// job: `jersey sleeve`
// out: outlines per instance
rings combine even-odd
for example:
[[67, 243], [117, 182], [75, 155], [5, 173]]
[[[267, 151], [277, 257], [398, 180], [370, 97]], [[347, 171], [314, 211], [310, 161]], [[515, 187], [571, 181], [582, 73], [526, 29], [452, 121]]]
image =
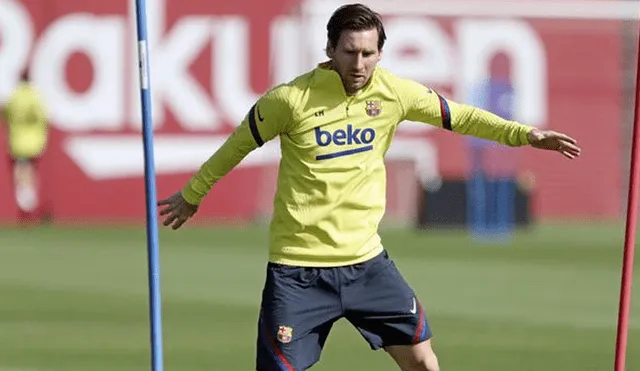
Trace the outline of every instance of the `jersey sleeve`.
[[287, 133], [292, 120], [292, 107], [290, 103], [290, 89], [285, 86], [274, 88], [261, 97], [249, 110], [242, 122], [226, 140], [220, 148], [208, 159], [192, 177], [182, 190], [182, 195], [187, 202], [194, 205], [198, 205], [210, 190], [213, 185], [230, 171], [238, 164], [252, 151], [279, 135]]
[[3, 110], [5, 113], [0, 112], [0, 119], [3, 115], [7, 122], [21, 122], [36, 123], [42, 126], [45, 126], [47, 121], [47, 112], [46, 107], [42, 99], [39, 91], [32, 86], [21, 86], [15, 90], [9, 98]]
[[510, 146], [520, 146], [529, 144], [527, 137], [529, 132], [534, 128], [512, 121], [506, 120], [492, 113], [473, 106], [457, 103], [447, 99], [436, 92], [414, 81], [406, 79], [400, 79], [396, 84], [396, 91], [403, 107], [405, 120], [427, 123], [457, 133], [495, 141]]
[[40, 92], [33, 92], [33, 106], [31, 106], [31, 110], [30, 115], [35, 119], [33, 120], [45, 125], [48, 119], [47, 114], [47, 108], [42, 99]]
[[8, 124], [12, 119], [12, 113], [14, 109], [13, 108], [15, 105], [14, 100], [15, 102], [15, 97], [13, 93], [12, 95], [10, 95], [4, 106], [2, 110], [0, 118], [3, 118], [6, 124]]

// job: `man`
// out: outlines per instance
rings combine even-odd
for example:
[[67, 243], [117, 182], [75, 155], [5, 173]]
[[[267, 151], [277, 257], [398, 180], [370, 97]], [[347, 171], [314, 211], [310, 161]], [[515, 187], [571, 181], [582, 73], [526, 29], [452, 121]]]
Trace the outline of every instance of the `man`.
[[[492, 241], [501, 241], [506, 242], [511, 236], [516, 223], [515, 214], [516, 181], [520, 153], [515, 149], [482, 139], [472, 137], [468, 140], [471, 159], [471, 168], [468, 176], [467, 191], [468, 224], [474, 236], [482, 240], [487, 238]], [[473, 105], [490, 111], [506, 119], [512, 120], [515, 115], [514, 99], [514, 89], [511, 80], [511, 62], [505, 53], [497, 53], [491, 60], [489, 68], [489, 77], [477, 82], [473, 90], [472, 97]]]
[[270, 232], [269, 257], [259, 319], [256, 367], [258, 371], [307, 369], [317, 362], [332, 324], [341, 317], [350, 321], [374, 349], [384, 348], [403, 371], [439, 370], [438, 361], [431, 347], [431, 333], [422, 304], [398, 271], [382, 245], [377, 229], [385, 209], [385, 176], [384, 157], [398, 124], [405, 120], [424, 122], [463, 134], [489, 139], [512, 146], [526, 145], [558, 151], [570, 159], [578, 156], [580, 151], [572, 137], [550, 131], [541, 131], [513, 122], [509, 122], [487, 112], [449, 101], [424, 86], [377, 67], [386, 37], [379, 15], [359, 3], [338, 8], [328, 22], [327, 62], [288, 83], [276, 87], [264, 94], [250, 110], [242, 123], [220, 148], [209, 158], [181, 191], [157, 204], [167, 206], [159, 213], [167, 216], [163, 224], [176, 230], [197, 211], [198, 205], [213, 185], [252, 151], [278, 135], [282, 153]]
[[38, 167], [38, 160], [45, 149], [48, 132], [45, 108], [43, 101], [35, 86], [31, 83], [29, 73], [25, 71], [22, 75], [19, 85], [14, 89], [2, 111], [2, 115], [7, 126], [8, 132], [9, 155], [12, 167], [14, 194], [19, 213], [19, 222], [32, 221], [41, 216], [39, 212], [41, 203]]

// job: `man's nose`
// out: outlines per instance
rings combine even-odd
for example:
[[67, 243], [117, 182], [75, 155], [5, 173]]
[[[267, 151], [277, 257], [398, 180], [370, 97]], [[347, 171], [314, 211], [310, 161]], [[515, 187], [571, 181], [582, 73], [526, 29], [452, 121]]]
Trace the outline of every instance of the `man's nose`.
[[354, 63], [355, 63], [354, 67], [359, 71], [360, 71], [364, 69], [364, 57], [360, 53], [356, 55]]

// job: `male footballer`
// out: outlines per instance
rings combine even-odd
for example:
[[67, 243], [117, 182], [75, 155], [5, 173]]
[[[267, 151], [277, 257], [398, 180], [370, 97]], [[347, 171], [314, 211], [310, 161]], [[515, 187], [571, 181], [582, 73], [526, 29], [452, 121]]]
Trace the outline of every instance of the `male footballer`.
[[339, 319], [346, 318], [361, 334], [373, 350], [383, 348], [403, 371], [439, 371], [438, 361], [431, 346], [432, 333], [421, 301], [399, 272], [380, 241], [378, 226], [385, 209], [385, 156], [398, 125], [405, 120], [422, 122], [458, 133], [491, 140], [510, 146], [528, 146], [557, 151], [571, 160], [581, 154], [575, 140], [563, 134], [535, 129], [470, 106], [451, 102], [427, 87], [378, 67], [386, 37], [379, 15], [360, 3], [338, 7], [328, 22], [327, 61], [291, 81], [269, 90], [250, 108], [242, 123], [226, 141], [202, 166], [181, 191], [157, 203], [166, 206], [159, 213], [166, 216], [163, 225], [177, 229], [196, 213], [199, 204], [214, 184], [231, 170], [250, 152], [277, 136], [280, 140], [282, 153], [270, 232], [269, 256], [258, 324], [256, 367], [257, 371], [306, 370], [317, 362], [332, 326]]
[[43, 200], [39, 161], [46, 148], [48, 133], [48, 127], [46, 109], [39, 91], [31, 80], [29, 72], [26, 70], [22, 73], [20, 82], [10, 95], [5, 106], [0, 109], [0, 119], [7, 125], [7, 134], [10, 163], [12, 170], [14, 197], [19, 213], [19, 222], [32, 222], [41, 221], [44, 214]]

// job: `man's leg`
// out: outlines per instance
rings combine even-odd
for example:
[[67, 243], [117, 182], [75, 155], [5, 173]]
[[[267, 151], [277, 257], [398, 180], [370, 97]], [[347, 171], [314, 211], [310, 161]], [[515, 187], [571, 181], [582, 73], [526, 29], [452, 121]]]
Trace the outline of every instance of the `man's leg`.
[[37, 213], [39, 204], [38, 183], [36, 164], [33, 159], [16, 159], [13, 163], [13, 169], [14, 187], [16, 204], [20, 213], [20, 218], [26, 221], [34, 219]]
[[324, 269], [282, 266], [269, 263], [267, 270], [267, 275], [262, 297], [262, 303], [258, 328], [256, 371], [293, 371], [306, 370], [318, 361], [325, 342], [333, 323], [342, 316], [341, 302], [331, 268]]
[[398, 365], [402, 371], [412, 371], [416, 370], [433, 371], [439, 371], [438, 360], [431, 346], [431, 339], [429, 339], [420, 343], [412, 345], [402, 345], [388, 346], [384, 348], [392, 357]]
[[379, 256], [367, 262], [343, 269], [347, 284], [343, 289], [343, 297], [348, 299], [345, 303], [345, 316], [360, 332], [374, 350], [383, 348], [392, 356], [402, 371], [439, 371], [438, 360], [431, 347], [432, 334], [422, 305], [410, 287], [385, 252]]

